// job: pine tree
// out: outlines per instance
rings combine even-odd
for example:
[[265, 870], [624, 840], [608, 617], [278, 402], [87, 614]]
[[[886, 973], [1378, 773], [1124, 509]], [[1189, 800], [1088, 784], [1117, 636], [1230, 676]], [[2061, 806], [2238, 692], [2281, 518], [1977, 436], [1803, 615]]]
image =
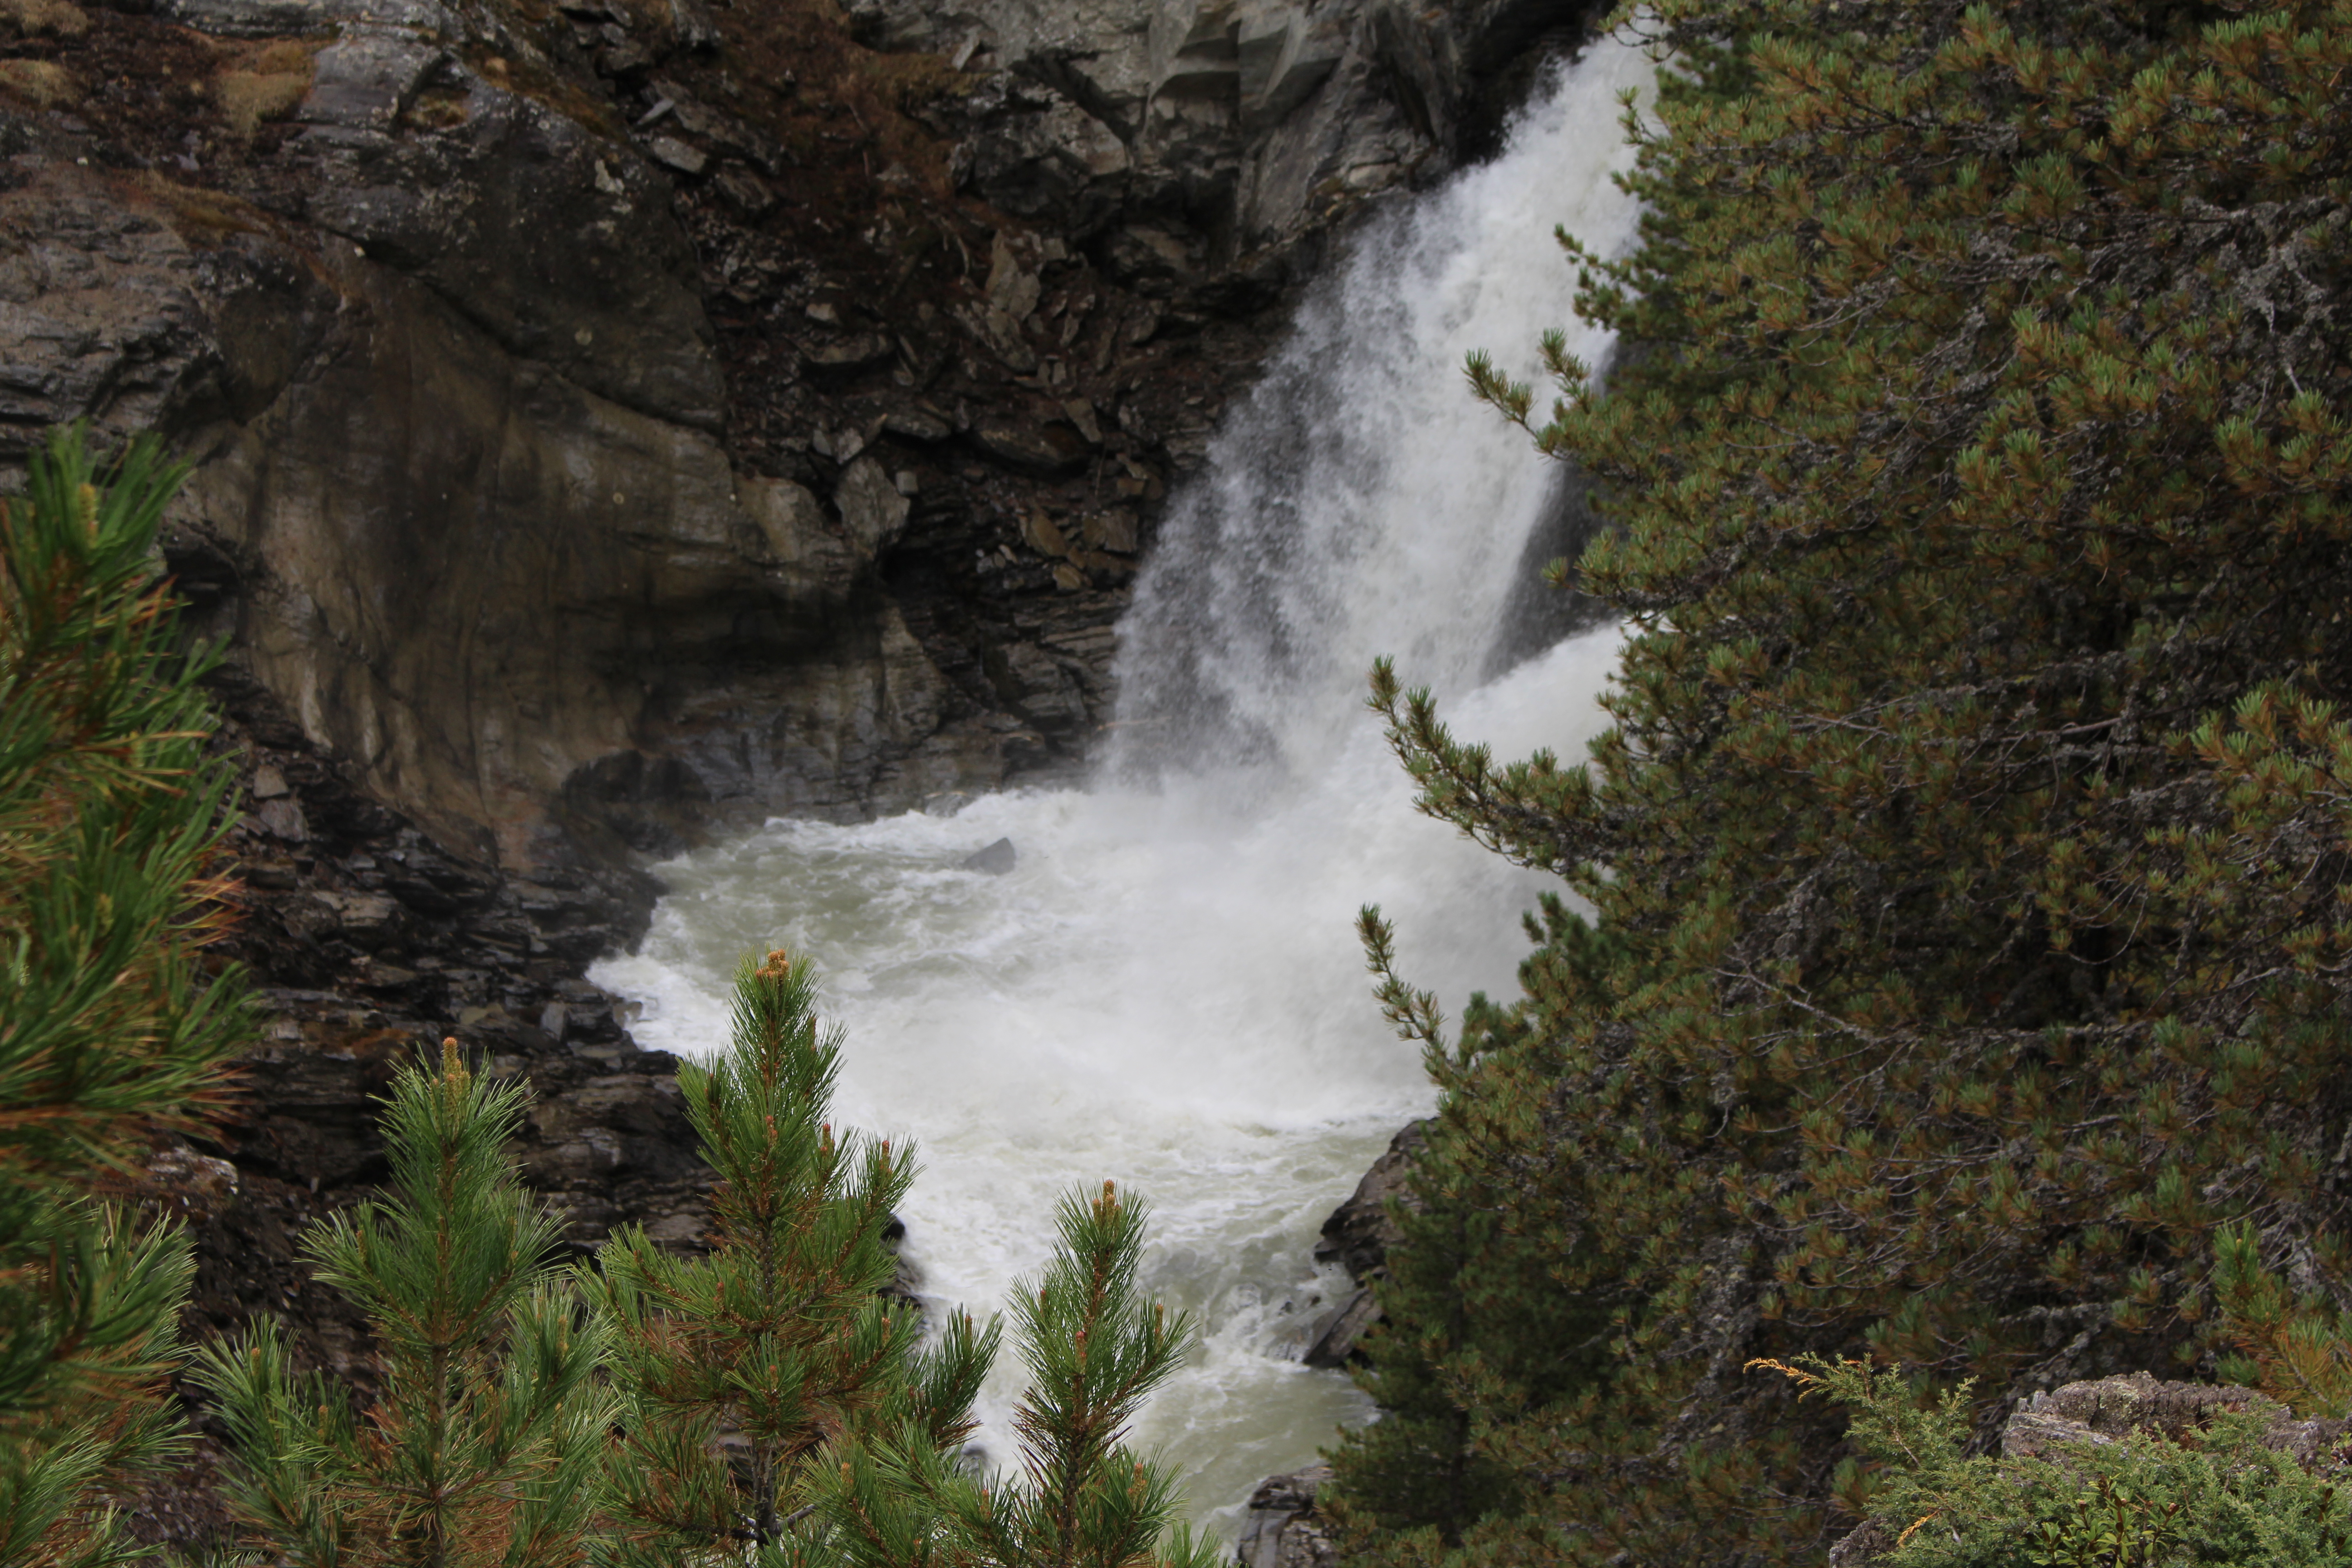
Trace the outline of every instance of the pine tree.
[[[2315, 4], [1662, 0], [1620, 17], [1673, 50], [1631, 184], [1648, 207], [1641, 249], [1622, 264], [1584, 257], [1578, 310], [1636, 344], [1601, 397], [1553, 339], [1554, 409], [1474, 361], [1475, 389], [1597, 478], [1623, 531], [1577, 563], [1577, 581], [1629, 618], [1612, 730], [1580, 766], [1545, 753], [1508, 765], [1448, 734], [1431, 701], [1381, 667], [1373, 695], [1429, 811], [1575, 894], [1544, 911], [1516, 1002], [1470, 1012], [1454, 1036], [1377, 950], [1390, 1016], [1424, 1045], [1444, 1096], [1430, 1182], [1512, 1238], [1461, 1291], [1474, 1321], [1490, 1300], [1552, 1296], [1612, 1323], [1607, 1363], [1550, 1389], [1444, 1327], [1453, 1285], [1400, 1268], [1386, 1310], [1462, 1415], [1465, 1443], [1517, 1484], [1463, 1540], [1480, 1560], [1750, 1564], [1810, 1561], [1870, 1488], [1832, 1415], [1738, 1373], [1750, 1355], [1868, 1354], [1999, 1389], [2142, 1364], [2205, 1365], [2224, 1348], [2212, 1265], [2224, 1226], [2347, 1300], [2345, 1122], [2352, 730], [2335, 704], [2352, 680], [2352, 5]], [[1342, 1449], [1339, 1482], [1372, 1561], [1424, 1554], [1368, 1466], [1378, 1428]]]
[[797, 1562], [814, 1538], [812, 1467], [830, 1445], [867, 1427], [919, 1431], [920, 1444], [951, 1454], [970, 1429], [969, 1405], [992, 1355], [996, 1336], [953, 1314], [935, 1346], [919, 1352], [920, 1318], [887, 1296], [897, 1265], [884, 1233], [914, 1173], [909, 1152], [832, 1130], [828, 1118], [842, 1036], [819, 1026], [814, 964], [776, 951], [736, 975], [730, 1048], [710, 1068], [682, 1064], [678, 1083], [706, 1159], [719, 1177], [710, 1194], [710, 1250], [698, 1258], [672, 1256], [635, 1227], [619, 1232], [602, 1251], [596, 1292], [626, 1437], [614, 1456], [612, 1480], [618, 1533], [608, 1558], [622, 1564]]
[[86, 1196], [93, 1182], [127, 1170], [154, 1136], [200, 1126], [226, 1093], [226, 1061], [251, 1029], [239, 975], [202, 957], [227, 913], [216, 850], [234, 769], [205, 755], [212, 724], [197, 684], [210, 661], [180, 648], [171, 590], [159, 579], [152, 550], [164, 507], [183, 475], [142, 441], [101, 467], [72, 428], [32, 451], [24, 496], [0, 505], [0, 1563], [95, 1568], [139, 1554], [118, 1532], [108, 1503], [139, 1470], [169, 1457], [178, 1435], [161, 1385], [178, 1355], [176, 1321], [192, 1268], [185, 1235]]
[[1014, 1416], [1023, 1473], [992, 1487], [919, 1426], [904, 1426], [852, 1446], [826, 1479], [823, 1502], [838, 1558], [854, 1568], [1214, 1568], [1221, 1550], [1175, 1521], [1182, 1502], [1166, 1467], [1135, 1453], [1121, 1441], [1144, 1400], [1178, 1368], [1194, 1333], [1190, 1320], [1141, 1299], [1136, 1282], [1148, 1212], [1106, 1182], [1098, 1196], [1070, 1195], [1059, 1206], [1059, 1247], [1041, 1276], [1016, 1284], [1013, 1308], [1030, 1382]]
[[398, 1074], [387, 1101], [384, 1130], [393, 1169], [386, 1197], [314, 1223], [301, 1242], [320, 1278], [361, 1307], [379, 1350], [379, 1394], [363, 1415], [321, 1373], [298, 1374], [282, 1335], [269, 1323], [203, 1352], [194, 1370], [228, 1429], [236, 1461], [228, 1493], [237, 1516], [297, 1568], [554, 1568], [587, 1561], [611, 1423], [611, 1401], [596, 1383], [602, 1338], [551, 1256], [562, 1223], [520, 1186], [507, 1145], [518, 1127], [528, 1089], [469, 1073], [449, 1040], [437, 1071], [423, 1062]]
[[[1368, 1338], [1358, 1380], [1381, 1405], [1381, 1419], [1347, 1437], [1348, 1490], [1331, 1499], [1332, 1510], [1360, 1532], [1419, 1533], [1414, 1551], [1441, 1552], [1482, 1517], [1517, 1512], [1526, 1503], [1526, 1481], [1477, 1442], [1481, 1415], [1459, 1384], [1469, 1370], [1516, 1402], [1540, 1405], [1605, 1375], [1608, 1313], [1589, 1296], [1553, 1289], [1542, 1253], [1514, 1223], [1486, 1172], [1486, 1162], [1512, 1157], [1512, 1148], [1465, 1141], [1459, 1120], [1435, 1125], [1412, 1166], [1413, 1204], [1391, 1209], [1398, 1237], [1376, 1286], [1385, 1314]], [[1377, 972], [1391, 964], [1391, 931], [1368, 910], [1361, 931]], [[1474, 1038], [1496, 1011], [1483, 995], [1473, 997], [1464, 1034]], [[1399, 998], [1420, 1016], [1424, 1036], [1436, 1034], [1433, 997]], [[1441, 1054], [1427, 1064], [1443, 1082], [1454, 1064]]]

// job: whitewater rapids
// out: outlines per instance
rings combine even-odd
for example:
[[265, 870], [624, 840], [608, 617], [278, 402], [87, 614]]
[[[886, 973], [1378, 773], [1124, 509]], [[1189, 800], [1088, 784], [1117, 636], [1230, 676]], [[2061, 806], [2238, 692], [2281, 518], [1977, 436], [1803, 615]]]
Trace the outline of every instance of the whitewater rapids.
[[[1360, 700], [1372, 658], [1393, 653], [1407, 681], [1435, 684], [1457, 733], [1512, 756], [1546, 745], [1572, 759], [1597, 731], [1617, 633], [1589, 633], [1479, 686], [1524, 548], [1556, 481], [1518, 436], [1461, 391], [1462, 355], [1481, 347], [1525, 375], [1540, 330], [1566, 320], [1572, 279], [1549, 236], [1555, 221], [1609, 250], [1631, 241], [1634, 209], [1607, 177], [1625, 163], [1615, 95], [1651, 80], [1638, 51], [1598, 43], [1522, 117], [1500, 157], [1373, 223], [1303, 309], [1295, 339], [1213, 444], [1205, 474], [1176, 497], [1121, 635], [1122, 717], [1186, 731], [1183, 767], [1124, 751], [1094, 790], [997, 794], [944, 819], [915, 813], [854, 826], [785, 820], [656, 868], [669, 889], [637, 953], [605, 960], [593, 977], [641, 1005], [640, 1044], [700, 1058], [724, 1043], [730, 974], [740, 958], [781, 945], [818, 961], [829, 1014], [849, 1031], [835, 1121], [918, 1144], [923, 1172], [902, 1215], [926, 1299], [992, 1311], [1047, 1256], [1056, 1198], [1112, 1178], [1153, 1205], [1148, 1288], [1203, 1321], [1202, 1350], [1149, 1408], [1138, 1434], [1183, 1474], [1194, 1517], [1230, 1535], [1256, 1481], [1306, 1463], [1371, 1407], [1343, 1374], [1298, 1363], [1316, 1324], [1349, 1286], [1309, 1259], [1319, 1226], [1400, 1126], [1433, 1102], [1416, 1055], [1378, 1016], [1352, 927], [1359, 905], [1379, 902], [1398, 925], [1402, 970], [1456, 1009], [1472, 989], [1508, 994], [1526, 946], [1519, 918], [1544, 885], [1412, 810], [1410, 786]], [[1006, 1463], [1020, 1369], [1009, 1352], [981, 1400], [990, 1461]], [[966, 856], [1004, 836], [1018, 861], [1003, 877], [961, 868]], [[1590, 332], [1574, 346], [1597, 361], [1608, 345]]]

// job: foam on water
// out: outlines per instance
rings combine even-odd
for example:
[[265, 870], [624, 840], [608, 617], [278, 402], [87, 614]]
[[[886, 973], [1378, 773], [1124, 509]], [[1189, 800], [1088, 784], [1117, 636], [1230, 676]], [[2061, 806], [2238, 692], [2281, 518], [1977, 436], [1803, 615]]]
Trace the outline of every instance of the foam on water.
[[[1563, 76], [1496, 159], [1376, 225], [1305, 310], [1297, 338], [1214, 444], [1204, 480], [1176, 500], [1122, 635], [1122, 717], [1145, 742], [1101, 789], [986, 796], [950, 820], [912, 814], [854, 826], [786, 820], [658, 868], [670, 889], [638, 953], [599, 964], [594, 978], [643, 1004], [642, 1044], [698, 1057], [724, 1042], [728, 978], [740, 957], [780, 944], [815, 956], [848, 1042], [836, 1116], [866, 1130], [917, 1140], [924, 1170], [907, 1208], [908, 1250], [931, 1299], [992, 1310], [1047, 1256], [1056, 1198], [1109, 1177], [1154, 1205], [1149, 1286], [1204, 1321], [1203, 1350], [1149, 1409], [1139, 1434], [1182, 1469], [1195, 1514], [1229, 1532], [1256, 1479], [1301, 1464], [1370, 1408], [1340, 1373], [1306, 1370], [1296, 1359], [1348, 1281], [1309, 1261], [1318, 1226], [1401, 1123], [1431, 1102], [1416, 1055], [1378, 1016], [1351, 927], [1360, 904], [1381, 902], [1399, 925], [1403, 970], [1456, 1006], [1470, 989], [1507, 990], [1525, 945], [1517, 918], [1543, 884], [1411, 810], [1411, 788], [1360, 704], [1364, 671], [1375, 653], [1396, 653], [1407, 679], [1437, 683], [1457, 733], [1515, 755], [1545, 744], [1573, 757], [1603, 721], [1593, 702], [1614, 660], [1613, 631], [1574, 638], [1480, 690], [1472, 689], [1549, 478], [1518, 437], [1462, 395], [1457, 367], [1470, 347], [1524, 355], [1538, 330], [1564, 317], [1570, 278], [1549, 235], [1554, 220], [1608, 247], [1626, 242], [1633, 215], [1604, 176], [1622, 161], [1614, 94], [1649, 79], [1639, 55], [1605, 42]], [[982, 1444], [1004, 1459], [1019, 1369], [1010, 1354], [982, 1398]], [[1002, 878], [961, 868], [965, 857], [1001, 836], [1014, 841], [1019, 863]], [[1264, 438], [1305, 400], [1312, 429], [1286, 447]], [[1186, 765], [1165, 762], [1181, 730]]]
[[[1538, 883], [1412, 811], [1406, 780], [1369, 730], [1335, 761], [1328, 783], [1254, 819], [1235, 819], [1190, 790], [1018, 793], [985, 797], [950, 821], [913, 814], [852, 827], [791, 820], [660, 868], [671, 888], [639, 952], [599, 966], [597, 979], [646, 1005], [635, 1035], [647, 1047], [701, 1056], [725, 1038], [728, 977], [738, 957], [777, 943], [816, 956], [825, 977], [827, 1012], [849, 1029], [837, 1113], [846, 1123], [919, 1142], [924, 1171], [903, 1214], [927, 1295], [990, 1310], [1045, 1258], [1056, 1196], [1111, 1178], [1153, 1202], [1151, 1288], [1204, 1318], [1204, 1351], [1150, 1410], [1144, 1438], [1171, 1445], [1202, 1513], [1235, 1501], [1265, 1473], [1301, 1462], [1367, 1407], [1343, 1377], [1297, 1365], [1313, 1321], [1347, 1287], [1308, 1261], [1319, 1225], [1402, 1121], [1427, 1110], [1429, 1091], [1413, 1050], [1391, 1036], [1370, 1003], [1350, 921], [1360, 901], [1381, 901], [1399, 921], [1408, 972], [1463, 989], [1507, 986], [1523, 943], [1515, 924]], [[1616, 641], [1609, 632], [1570, 642], [1461, 705], [1461, 731], [1511, 749], [1564, 738], [1558, 721], [1604, 678]], [[961, 868], [962, 858], [1000, 835], [1013, 838], [1020, 862], [1002, 878]], [[1010, 1357], [983, 1405], [995, 1453], [1015, 1387]]]

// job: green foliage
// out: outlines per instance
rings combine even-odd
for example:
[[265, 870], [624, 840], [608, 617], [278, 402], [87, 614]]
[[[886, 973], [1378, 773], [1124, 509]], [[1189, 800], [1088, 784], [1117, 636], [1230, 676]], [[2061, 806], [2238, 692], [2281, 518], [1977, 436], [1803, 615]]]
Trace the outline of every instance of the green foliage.
[[603, 1250], [596, 1292], [625, 1433], [609, 1474], [616, 1527], [604, 1552], [616, 1564], [748, 1563], [1048, 1568], [1156, 1563], [1208, 1568], [1206, 1555], [1180, 1535], [1164, 1557], [1154, 1552], [1180, 1504], [1167, 1474], [1118, 1442], [1141, 1401], [1179, 1364], [1192, 1331], [1136, 1295], [1144, 1211], [1106, 1187], [1099, 1200], [1063, 1205], [1060, 1248], [1042, 1278], [1018, 1287], [1014, 1313], [1032, 1384], [1016, 1418], [1028, 1482], [991, 1489], [965, 1470], [971, 1403], [993, 1361], [1000, 1330], [952, 1312], [927, 1347], [917, 1317], [887, 1296], [897, 1266], [883, 1232], [914, 1173], [910, 1152], [834, 1131], [827, 1119], [842, 1041], [817, 1021], [814, 966], [777, 951], [737, 973], [730, 1048], [712, 1068], [681, 1067], [679, 1085], [713, 1170], [711, 1249], [690, 1259], [664, 1253], [639, 1230], [623, 1231]]
[[2352, 1506], [2338, 1485], [2264, 1442], [2273, 1411], [2218, 1411], [2178, 1442], [2143, 1431], [2096, 1443], [2070, 1444], [2053, 1456], [2000, 1459], [1967, 1457], [1969, 1425], [1966, 1386], [1924, 1405], [1912, 1378], [1893, 1370], [1807, 1356], [1797, 1364], [1760, 1363], [1851, 1412], [1853, 1438], [1863, 1454], [1884, 1466], [1869, 1512], [1894, 1548], [1876, 1561], [1891, 1568], [2184, 1568], [2202, 1564], [2270, 1568], [2339, 1568], [2352, 1562]]
[[551, 1568], [586, 1561], [612, 1406], [595, 1381], [602, 1337], [550, 1257], [561, 1223], [519, 1186], [505, 1145], [520, 1122], [526, 1089], [468, 1073], [449, 1041], [437, 1073], [424, 1064], [402, 1070], [388, 1099], [384, 1127], [394, 1171], [387, 1198], [313, 1224], [301, 1243], [319, 1277], [361, 1307], [380, 1350], [380, 1391], [363, 1416], [323, 1374], [295, 1373], [283, 1337], [271, 1323], [202, 1352], [194, 1373], [216, 1402], [235, 1449], [229, 1496], [236, 1513], [298, 1568]]
[[160, 1384], [179, 1355], [174, 1325], [192, 1268], [184, 1236], [87, 1197], [90, 1185], [134, 1163], [151, 1135], [199, 1124], [223, 1098], [226, 1058], [247, 1039], [250, 1026], [239, 975], [200, 956], [226, 919], [215, 859], [233, 768], [205, 754], [212, 723], [197, 687], [207, 660], [184, 656], [175, 640], [173, 596], [158, 577], [152, 551], [163, 508], [182, 476], [142, 442], [101, 467], [78, 430], [61, 430], [31, 454], [26, 494], [0, 506], [0, 1562], [95, 1568], [141, 1554], [118, 1534], [108, 1503], [135, 1471], [169, 1457], [178, 1436]]
[[0, 1161], [16, 1182], [117, 1162], [131, 1139], [163, 1124], [186, 1125], [221, 1093], [221, 1061], [247, 1037], [237, 976], [202, 972], [197, 954], [226, 919], [214, 865], [234, 767], [204, 755], [213, 725], [197, 684], [210, 659], [180, 657], [170, 588], [158, 580], [152, 551], [163, 508], [184, 476], [146, 443], [135, 444], [102, 473], [77, 432], [64, 430], [32, 455], [25, 496], [0, 510]]
[[[1349, 1490], [1333, 1500], [1335, 1513], [1359, 1531], [1422, 1531], [1417, 1550], [1442, 1551], [1483, 1516], [1517, 1511], [1526, 1499], [1522, 1478], [1476, 1440], [1500, 1409], [1538, 1405], [1581, 1391], [1606, 1376], [1608, 1311], [1591, 1294], [1561, 1292], [1486, 1173], [1488, 1162], [1511, 1158], [1508, 1146], [1467, 1139], [1459, 1121], [1438, 1123], [1412, 1167], [1416, 1204], [1392, 1210], [1400, 1243], [1389, 1249], [1386, 1275], [1374, 1285], [1384, 1311], [1365, 1346], [1370, 1361], [1358, 1379], [1382, 1408], [1381, 1420], [1349, 1433], [1344, 1442]], [[1433, 1042], [1439, 1034], [1435, 998], [1391, 981], [1381, 996], [1390, 1016]], [[1393, 933], [1373, 910], [1366, 910], [1360, 925], [1375, 973], [1389, 973]], [[1504, 1025], [1504, 1016], [1481, 995], [1468, 1008], [1465, 1038]], [[1448, 1081], [1468, 1060], [1432, 1045], [1424, 1063], [1439, 1082]], [[1546, 911], [1557, 923], [1566, 913], [1553, 900]]]
[[602, 1274], [590, 1286], [605, 1325], [625, 1439], [614, 1455], [611, 1479], [623, 1534], [607, 1551], [615, 1563], [692, 1563], [742, 1542], [755, 1562], [793, 1562], [814, 1530], [794, 1530], [812, 1511], [811, 1475], [820, 1452], [849, 1432], [912, 1426], [926, 1447], [953, 1452], [970, 1430], [968, 1408], [994, 1350], [995, 1330], [980, 1333], [959, 1313], [929, 1352], [917, 1352], [919, 1320], [885, 1296], [897, 1267], [883, 1233], [914, 1172], [910, 1158], [884, 1142], [835, 1135], [826, 1116], [839, 1061], [840, 1034], [819, 1029], [814, 965], [779, 952], [737, 973], [731, 1047], [711, 1068], [681, 1065], [679, 1084], [706, 1159], [716, 1172], [709, 1253], [690, 1259], [666, 1253], [635, 1227], [618, 1233], [601, 1253]]
[[[679, 1085], [713, 1170], [710, 1250], [691, 1258], [662, 1252], [638, 1229], [619, 1232], [600, 1253], [601, 1270], [561, 1279], [546, 1261], [558, 1225], [518, 1188], [503, 1148], [520, 1117], [522, 1091], [468, 1075], [449, 1041], [439, 1074], [410, 1069], [394, 1084], [385, 1130], [394, 1165], [391, 1201], [315, 1225], [304, 1241], [320, 1276], [362, 1306], [383, 1352], [382, 1392], [363, 1416], [320, 1374], [297, 1375], [281, 1336], [268, 1326], [201, 1356], [196, 1377], [215, 1397], [237, 1454], [231, 1500], [240, 1517], [296, 1568], [544, 1568], [592, 1561], [622, 1568], [1214, 1568], [1216, 1550], [1170, 1526], [1181, 1506], [1169, 1474], [1120, 1442], [1140, 1403], [1178, 1366], [1193, 1331], [1136, 1293], [1145, 1212], [1112, 1191], [1062, 1205], [1060, 1250], [1014, 1308], [1032, 1384], [1017, 1415], [1026, 1480], [992, 1490], [964, 1469], [971, 1403], [991, 1366], [1000, 1332], [954, 1312], [924, 1346], [918, 1316], [886, 1295], [896, 1268], [884, 1231], [914, 1172], [907, 1152], [834, 1131], [825, 1118], [839, 1062], [839, 1033], [819, 1026], [814, 966], [777, 951], [737, 973], [731, 1047], [712, 1067], [681, 1066]], [[593, 1308], [583, 1324], [575, 1283]]]
[[1221, 1550], [1174, 1524], [1181, 1502], [1166, 1468], [1128, 1448], [1121, 1439], [1145, 1398], [1176, 1369], [1194, 1333], [1191, 1321], [1139, 1297], [1136, 1279], [1148, 1211], [1105, 1183], [1099, 1196], [1065, 1198], [1058, 1215], [1059, 1246], [1043, 1275], [1015, 1286], [1013, 1307], [1021, 1353], [1031, 1378], [1015, 1415], [1023, 1474], [993, 1487], [965, 1470], [925, 1427], [904, 1425], [856, 1445], [828, 1478], [824, 1507], [843, 1561], [857, 1568], [1216, 1568]]
[[2250, 1226], [2224, 1226], [2215, 1236], [2216, 1265], [2213, 1285], [2221, 1320], [2237, 1352], [2219, 1357], [2217, 1371], [2230, 1382], [2254, 1387], [2304, 1415], [2339, 1418], [2352, 1415], [2352, 1316], [2315, 1292], [2296, 1297], [2261, 1261], [2257, 1237]]
[[[1444, 1325], [1444, 1287], [1391, 1290], [1391, 1336], [1424, 1354], [1475, 1456], [1510, 1479], [1463, 1550], [1496, 1561], [1764, 1563], [1812, 1559], [1863, 1486], [1827, 1414], [1734, 1374], [1748, 1356], [1867, 1352], [1994, 1387], [2072, 1366], [2189, 1363], [2223, 1347], [2211, 1264], [2219, 1227], [2242, 1224], [2333, 1291], [2349, 1278], [2337, 1144], [2352, 939], [2352, 727], [2334, 701], [2352, 682], [2352, 4], [2116, 4], [1663, 0], [1622, 17], [1674, 51], [1631, 184], [1648, 207], [1641, 249], [1622, 263], [1583, 255], [1578, 310], [1638, 343], [1601, 396], [1552, 342], [1559, 397], [1535, 438], [1597, 477], [1623, 531], [1577, 563], [1578, 581], [1629, 617], [1613, 727], [1581, 766], [1546, 753], [1508, 764], [1458, 741], [1384, 663], [1373, 696], [1428, 810], [1517, 862], [1558, 873], [1579, 901], [1547, 911], [1512, 1005], [1473, 1009], [1454, 1038], [1375, 947], [1391, 1017], [1424, 1046], [1444, 1096], [1433, 1176], [1509, 1239], [1462, 1283], [1470, 1301], [1549, 1293], [1609, 1321], [1606, 1365], [1549, 1388]], [[1360, 1436], [1341, 1450], [1339, 1490], [1373, 1561], [1420, 1555]], [[1531, 425], [1536, 395], [1473, 363], [1474, 387]]]

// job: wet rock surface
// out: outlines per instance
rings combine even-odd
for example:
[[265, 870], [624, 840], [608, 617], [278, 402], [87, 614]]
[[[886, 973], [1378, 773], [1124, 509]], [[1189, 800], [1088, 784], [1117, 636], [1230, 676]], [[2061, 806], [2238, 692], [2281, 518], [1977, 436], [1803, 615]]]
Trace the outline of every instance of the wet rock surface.
[[1424, 1120], [1406, 1124], [1362, 1177], [1353, 1194], [1325, 1220], [1314, 1255], [1318, 1262], [1339, 1262], [1359, 1284], [1384, 1271], [1388, 1248], [1401, 1238], [1394, 1221], [1388, 1213], [1388, 1201], [1404, 1196], [1414, 1159], [1426, 1147], [1428, 1122]]
[[1328, 1523], [1316, 1506], [1318, 1489], [1331, 1479], [1330, 1467], [1318, 1464], [1294, 1473], [1269, 1478], [1252, 1493], [1236, 1545], [1236, 1562], [1244, 1568], [1329, 1568], [1339, 1557]]
[[1426, 1145], [1427, 1121], [1417, 1121], [1402, 1129], [1360, 1182], [1354, 1193], [1327, 1218], [1313, 1255], [1318, 1262], [1338, 1262], [1344, 1268], [1358, 1289], [1337, 1303], [1318, 1323], [1303, 1361], [1311, 1367], [1336, 1368], [1360, 1355], [1361, 1339], [1381, 1317], [1373, 1284], [1386, 1274], [1387, 1249], [1402, 1238], [1387, 1206], [1391, 1200], [1407, 1201], [1406, 1186], [1414, 1159]]
[[1011, 872], [1017, 863], [1017, 851], [1010, 837], [1001, 837], [964, 858], [961, 864], [963, 868], [998, 876]]

